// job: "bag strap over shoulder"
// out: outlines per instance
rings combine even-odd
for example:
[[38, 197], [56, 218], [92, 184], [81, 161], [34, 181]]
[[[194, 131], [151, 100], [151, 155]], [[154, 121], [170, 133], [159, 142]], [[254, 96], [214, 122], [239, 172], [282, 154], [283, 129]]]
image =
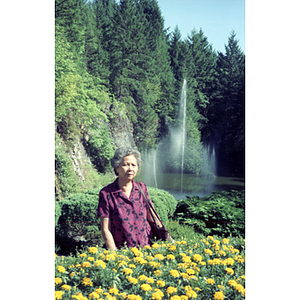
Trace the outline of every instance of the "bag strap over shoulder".
[[[157, 223], [158, 226], [161, 227], [163, 226], [163, 224], [161, 220], [156, 211], [146, 196], [145, 193], [141, 187], [140, 183], [138, 182], [136, 182], [143, 196], [147, 206], [147, 211], [150, 213], [151, 217], [150, 221]], [[148, 219], [149, 221], [149, 218]]]

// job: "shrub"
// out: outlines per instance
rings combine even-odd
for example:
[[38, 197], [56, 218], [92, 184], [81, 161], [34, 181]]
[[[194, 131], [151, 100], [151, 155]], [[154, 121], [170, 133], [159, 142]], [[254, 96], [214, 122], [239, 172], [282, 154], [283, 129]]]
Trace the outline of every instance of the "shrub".
[[187, 197], [187, 199], [178, 201], [178, 205], [174, 214], [174, 218], [182, 224], [193, 226], [197, 232], [204, 234], [217, 235], [226, 237], [230, 235], [245, 237], [245, 191], [233, 191], [229, 192], [223, 191], [225, 192], [214, 192], [211, 196], [201, 197], [196, 196], [192, 197]]
[[179, 240], [184, 239], [191, 240], [195, 238], [198, 239], [199, 239], [203, 236], [199, 233], [195, 232], [194, 227], [192, 226], [181, 224], [177, 221], [171, 220], [168, 221], [163, 223], [169, 232], [171, 236], [174, 240]]
[[158, 214], [162, 220], [163, 221], [165, 221], [172, 217], [174, 213], [176, 208], [177, 202], [173, 196], [169, 193], [166, 191], [159, 189], [151, 187], [147, 187], [149, 194], [150, 197]]
[[56, 219], [58, 219], [56, 229], [56, 243], [61, 249], [62, 253], [74, 252], [77, 246], [78, 247], [85, 244], [100, 244], [102, 242], [100, 227], [100, 221], [96, 214], [98, 202], [98, 194], [96, 194], [96, 188], [90, 193], [88, 192], [74, 195], [66, 198], [62, 201], [56, 202], [56, 204], [60, 209], [56, 208], [56, 212], [60, 213], [59, 218], [56, 214]]

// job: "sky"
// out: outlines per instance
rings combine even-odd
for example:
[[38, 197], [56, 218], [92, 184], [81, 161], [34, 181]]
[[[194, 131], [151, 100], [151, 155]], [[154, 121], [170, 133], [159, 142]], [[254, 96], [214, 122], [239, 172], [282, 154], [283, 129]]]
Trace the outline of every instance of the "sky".
[[245, 0], [158, 0], [158, 4], [165, 21], [163, 26], [166, 28], [170, 27], [169, 32], [173, 31], [177, 24], [184, 40], [191, 32], [194, 28], [198, 33], [201, 28], [208, 40], [215, 50], [225, 53], [225, 43], [227, 46], [229, 34], [234, 30], [236, 34], [236, 38], [239, 42], [240, 49], [245, 53]]

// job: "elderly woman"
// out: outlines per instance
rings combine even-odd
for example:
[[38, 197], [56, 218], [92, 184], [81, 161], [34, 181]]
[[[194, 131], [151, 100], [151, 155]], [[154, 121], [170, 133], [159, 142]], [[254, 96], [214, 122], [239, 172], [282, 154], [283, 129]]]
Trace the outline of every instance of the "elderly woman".
[[[153, 234], [150, 226], [147, 220], [147, 215], [146, 204], [137, 183], [133, 180], [136, 175], [141, 164], [141, 156], [139, 152], [136, 148], [127, 147], [123, 147], [116, 150], [115, 154], [111, 161], [111, 164], [115, 172], [118, 177], [115, 181], [102, 189], [99, 194], [98, 215], [100, 217], [102, 234], [107, 248], [112, 250], [119, 249], [124, 246], [131, 247], [150, 245]], [[151, 201], [145, 183], [139, 183], [149, 201]]]

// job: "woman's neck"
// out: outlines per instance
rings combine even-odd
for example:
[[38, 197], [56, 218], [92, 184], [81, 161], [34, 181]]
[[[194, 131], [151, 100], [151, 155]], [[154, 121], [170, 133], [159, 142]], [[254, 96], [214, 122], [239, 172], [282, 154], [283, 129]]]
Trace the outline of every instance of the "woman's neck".
[[130, 196], [133, 184], [132, 185], [132, 180], [124, 181], [120, 180], [120, 178], [118, 178], [118, 184], [120, 188], [127, 196], [129, 198]]

